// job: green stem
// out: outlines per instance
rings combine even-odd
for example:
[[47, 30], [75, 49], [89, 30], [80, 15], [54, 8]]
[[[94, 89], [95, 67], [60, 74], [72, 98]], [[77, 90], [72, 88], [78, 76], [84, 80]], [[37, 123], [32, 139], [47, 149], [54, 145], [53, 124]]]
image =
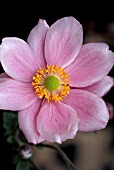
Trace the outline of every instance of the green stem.
[[61, 149], [55, 145], [51, 144], [46, 144], [48, 143], [44, 144], [46, 143], [40, 143], [42, 144], [38, 144], [37, 146], [44, 147], [46, 147], [56, 150], [63, 159], [67, 165], [71, 170], [78, 170], [78, 169], [69, 159]]
[[20, 147], [24, 145], [24, 143], [20, 140], [19, 135], [20, 132], [19, 129], [16, 129], [14, 136], [14, 137], [16, 141]]

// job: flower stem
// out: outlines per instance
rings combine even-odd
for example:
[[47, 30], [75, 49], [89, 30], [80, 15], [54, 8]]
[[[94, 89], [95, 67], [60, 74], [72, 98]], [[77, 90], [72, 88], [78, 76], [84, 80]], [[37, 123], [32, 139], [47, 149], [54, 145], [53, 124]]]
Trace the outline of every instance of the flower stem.
[[19, 135], [19, 131], [20, 133], [19, 129], [16, 129], [15, 133], [14, 134], [15, 141], [17, 142], [20, 147], [24, 145], [24, 143], [20, 140]]
[[71, 170], [79, 170], [70, 160], [66, 155], [60, 148], [55, 145], [51, 144], [46, 144], [48, 143], [44, 144], [46, 143], [40, 143], [42, 144], [38, 144], [37, 146], [42, 147], [46, 147], [56, 150], [63, 159], [67, 165]]

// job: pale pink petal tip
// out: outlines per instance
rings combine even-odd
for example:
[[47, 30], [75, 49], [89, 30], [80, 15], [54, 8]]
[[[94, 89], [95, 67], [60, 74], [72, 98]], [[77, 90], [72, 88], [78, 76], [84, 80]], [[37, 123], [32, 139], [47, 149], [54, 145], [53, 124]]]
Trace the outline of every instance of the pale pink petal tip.
[[40, 19], [37, 25], [33, 28], [29, 34], [27, 41], [31, 49], [34, 53], [36, 57], [35, 56], [36, 60], [36, 61], [39, 65], [39, 67], [45, 67], [46, 63], [45, 64], [44, 49], [44, 45], [47, 32], [49, 28], [49, 27], [45, 20]]
[[56, 65], [64, 67], [68, 65], [75, 59], [79, 52], [81, 48], [83, 39], [83, 33], [81, 24], [74, 18], [72, 17], [67, 17], [60, 19], [53, 24], [49, 29], [46, 36], [45, 47], [45, 54], [46, 60], [48, 65]]
[[97, 96], [102, 97], [106, 94], [107, 94], [110, 89], [114, 86], [114, 79], [113, 78], [109, 76], [105, 76], [104, 78], [97, 82], [89, 86], [88, 86], [81, 89], [86, 90], [97, 95]]

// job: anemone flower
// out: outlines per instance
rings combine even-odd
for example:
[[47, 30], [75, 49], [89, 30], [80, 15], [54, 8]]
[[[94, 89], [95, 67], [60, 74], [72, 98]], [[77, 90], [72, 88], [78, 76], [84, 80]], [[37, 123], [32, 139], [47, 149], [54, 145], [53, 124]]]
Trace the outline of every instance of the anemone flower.
[[28, 37], [27, 43], [23, 40], [15, 37], [5, 38], [3, 40], [0, 47], [0, 56], [1, 64], [5, 72], [0, 75], [0, 109], [18, 111], [18, 120], [20, 128], [29, 142], [36, 144], [44, 141], [61, 143], [66, 140], [74, 138], [78, 130], [86, 132], [99, 130], [105, 128], [109, 119], [109, 113], [105, 103], [101, 97], [107, 93], [114, 84], [113, 78], [107, 75], [113, 66], [114, 62], [114, 54], [109, 49], [108, 45], [104, 43], [90, 43], [82, 45], [83, 41], [83, 32], [81, 24], [73, 17], [67, 17], [57, 20], [50, 28], [45, 21], [40, 19], [37, 25], [33, 28]]

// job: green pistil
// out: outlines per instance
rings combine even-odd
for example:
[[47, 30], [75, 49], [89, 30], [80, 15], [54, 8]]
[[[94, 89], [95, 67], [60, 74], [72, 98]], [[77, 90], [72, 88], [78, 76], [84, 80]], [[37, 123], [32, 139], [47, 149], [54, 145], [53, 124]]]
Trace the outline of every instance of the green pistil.
[[45, 87], [49, 90], [52, 91], [57, 90], [60, 84], [59, 79], [57, 77], [53, 76], [50, 76], [46, 78], [44, 82]]

